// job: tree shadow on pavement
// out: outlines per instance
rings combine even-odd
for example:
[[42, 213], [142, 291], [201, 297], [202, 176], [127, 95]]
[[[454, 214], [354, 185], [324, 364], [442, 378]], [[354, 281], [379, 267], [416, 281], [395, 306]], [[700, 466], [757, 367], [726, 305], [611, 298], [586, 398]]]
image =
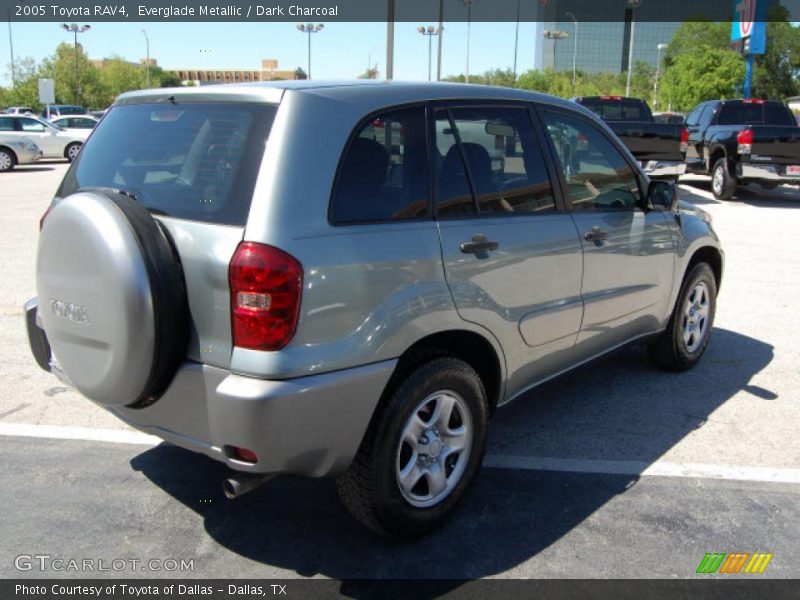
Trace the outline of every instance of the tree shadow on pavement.
[[[513, 470], [484, 468], [459, 510], [444, 528], [417, 542], [402, 543], [374, 535], [354, 521], [339, 502], [333, 481], [283, 476], [231, 502], [223, 499], [220, 483], [229, 472], [224, 465], [164, 443], [133, 458], [132, 466], [173, 497], [202, 516], [207, 533], [222, 546], [246, 558], [305, 576], [321, 575], [337, 579], [370, 578], [475, 578], [500, 574], [519, 565], [561, 539], [593, 513], [636, 483], [638, 476]], [[609, 460], [635, 460], [650, 465], [698, 427], [702, 427], [712, 413], [734, 395], [747, 388], [752, 377], [767, 366], [773, 358], [772, 345], [723, 329], [715, 329], [706, 356], [694, 370], [680, 374], [661, 372], [650, 366], [641, 347], [629, 348], [540, 386], [512, 405], [499, 410], [490, 429], [490, 453]], [[753, 399], [760, 402], [773, 393], [759, 388]], [[360, 596], [356, 589], [349, 593], [346, 582], [340, 591], [349, 595]], [[201, 503], [198, 498], [213, 498], [213, 502]], [[431, 596], [447, 591], [437, 588]]]

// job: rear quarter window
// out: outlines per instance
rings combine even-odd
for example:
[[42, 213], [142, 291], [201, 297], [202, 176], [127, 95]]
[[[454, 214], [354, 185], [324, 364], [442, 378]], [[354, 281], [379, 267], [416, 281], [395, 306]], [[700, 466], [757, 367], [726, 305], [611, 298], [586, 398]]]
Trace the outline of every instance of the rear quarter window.
[[277, 110], [276, 106], [264, 104], [230, 103], [190, 103], [160, 104], [121, 105], [113, 108], [96, 128], [62, 183], [58, 195], [63, 197], [85, 188], [109, 188], [122, 190], [133, 195], [139, 202], [153, 213], [185, 219], [229, 225], [245, 225], [254, 186], [266, 141]]

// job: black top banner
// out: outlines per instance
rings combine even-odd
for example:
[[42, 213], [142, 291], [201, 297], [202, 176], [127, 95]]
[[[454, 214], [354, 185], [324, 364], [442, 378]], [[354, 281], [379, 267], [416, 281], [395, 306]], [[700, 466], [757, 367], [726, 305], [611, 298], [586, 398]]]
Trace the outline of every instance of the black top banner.
[[0, 0], [0, 19], [17, 21], [168, 22], [206, 21], [213, 22], [299, 22], [314, 21], [337, 22], [432, 22], [439, 21], [454, 22], [471, 20], [477, 22], [570, 22], [573, 16], [580, 22], [609, 22], [634, 20], [641, 22], [724, 21], [752, 20], [756, 2], [769, 4], [768, 20], [800, 21], [800, 0], [375, 0], [223, 0], [217, 1], [159, 0]]

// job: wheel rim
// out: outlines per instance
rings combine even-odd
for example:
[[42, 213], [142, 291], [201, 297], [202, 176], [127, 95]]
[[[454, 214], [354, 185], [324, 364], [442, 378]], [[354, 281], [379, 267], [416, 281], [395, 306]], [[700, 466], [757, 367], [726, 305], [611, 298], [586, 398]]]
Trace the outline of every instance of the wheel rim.
[[413, 506], [423, 508], [434, 506], [449, 496], [460, 481], [466, 469], [471, 452], [473, 433], [472, 417], [467, 403], [461, 395], [451, 390], [441, 390], [427, 396], [415, 409], [404, 426], [396, 455], [396, 481], [403, 497]]
[[5, 171], [11, 168], [12, 164], [11, 158], [8, 154], [4, 152], [0, 152], [0, 171]]
[[714, 194], [720, 194], [722, 190], [723, 184], [723, 170], [722, 166], [718, 166], [715, 170], [713, 176], [713, 182], [712, 182]]
[[68, 150], [68, 156], [70, 160], [74, 160], [77, 156], [81, 148], [81, 146], [77, 144], [70, 146]]
[[703, 282], [698, 282], [692, 289], [688, 296], [684, 307], [682, 332], [685, 348], [690, 353], [697, 351], [701, 346], [708, 333], [710, 322], [710, 294], [707, 285]]

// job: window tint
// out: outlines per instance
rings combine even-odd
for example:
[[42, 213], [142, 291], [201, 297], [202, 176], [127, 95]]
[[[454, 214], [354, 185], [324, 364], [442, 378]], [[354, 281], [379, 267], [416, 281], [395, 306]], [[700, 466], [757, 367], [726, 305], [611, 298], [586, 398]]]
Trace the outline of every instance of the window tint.
[[0, 131], [14, 131], [15, 129], [13, 119], [7, 118], [0, 118]]
[[344, 223], [407, 219], [425, 217], [428, 213], [428, 161], [426, 137], [425, 112], [423, 106], [382, 113], [364, 125], [351, 142], [340, 166], [332, 208], [332, 220], [336, 223]]
[[795, 126], [795, 119], [791, 113], [785, 105], [776, 103], [770, 103], [764, 105], [764, 122], [766, 125], [789, 126]]
[[602, 132], [584, 120], [561, 113], [544, 111], [544, 121], [566, 181], [568, 194], [573, 210], [634, 210], [639, 200], [640, 194], [636, 175], [622, 155]]
[[45, 125], [42, 123], [33, 119], [28, 118], [24, 118], [19, 120], [20, 122], [22, 131], [31, 132], [45, 132]]
[[[455, 108], [450, 110], [451, 122], [446, 111], [437, 111], [436, 127], [439, 193], [438, 198], [438, 215], [475, 213], [475, 206], [471, 195], [470, 180], [473, 186], [480, 213], [501, 215], [522, 214], [555, 210], [555, 201], [540, 146], [535, 137], [527, 108]], [[470, 179], [465, 175], [463, 158], [466, 158]], [[456, 131], [462, 145], [456, 144]]]
[[275, 105], [216, 103], [143, 104], [120, 106], [109, 111], [101, 126], [92, 135], [92, 143], [85, 145], [63, 182], [58, 195], [63, 197], [85, 187], [105, 187], [121, 189], [131, 193], [147, 208], [169, 216], [229, 225], [244, 225], [248, 214], [253, 190], [265, 143], [276, 112]]
[[705, 105], [700, 105], [691, 111], [687, 116], [685, 121], [687, 125], [691, 126], [695, 126], [699, 124], [701, 114], [706, 107]]

